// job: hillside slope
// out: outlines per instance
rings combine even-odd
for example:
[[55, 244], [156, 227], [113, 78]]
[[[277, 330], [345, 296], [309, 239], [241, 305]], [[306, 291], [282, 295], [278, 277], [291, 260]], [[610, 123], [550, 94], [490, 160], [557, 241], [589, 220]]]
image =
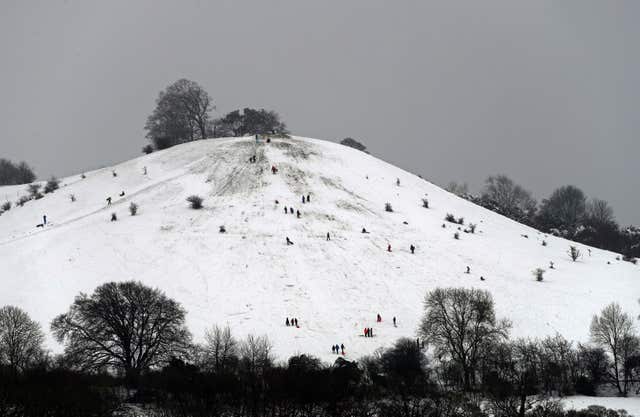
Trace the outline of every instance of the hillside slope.
[[[257, 144], [251, 138], [195, 141], [113, 166], [65, 179], [59, 191], [0, 215], [0, 305], [11, 304], [22, 307], [47, 330], [52, 317], [65, 311], [79, 291], [89, 292], [105, 281], [134, 279], [159, 288], [183, 304], [188, 312], [188, 323], [197, 341], [211, 324], [230, 324], [237, 337], [250, 332], [269, 335], [279, 358], [303, 351], [331, 361], [330, 345], [345, 343], [349, 358], [367, 354], [401, 336], [415, 337], [425, 292], [439, 286], [481, 287], [494, 294], [498, 315], [512, 319], [514, 336], [545, 336], [558, 332], [570, 339], [586, 341], [592, 315], [614, 300], [636, 316], [640, 291], [640, 267], [617, 260], [615, 254], [578, 245], [585, 255], [576, 263], [567, 257], [568, 241], [542, 234], [459, 198], [418, 177], [364, 153], [334, 143], [298, 137]], [[478, 225], [475, 235], [461, 232], [459, 240], [452, 238], [458, 226], [443, 222], [447, 212]], [[205, 197], [205, 209], [198, 211], [188, 208], [185, 198], [193, 193]], [[25, 187], [0, 187], [0, 200], [15, 200]], [[534, 281], [532, 269], [547, 267], [552, 260], [557, 269], [547, 271], [543, 283]], [[286, 317], [298, 317], [301, 329], [284, 327]], [[302, 218], [283, 213], [283, 205], [301, 210]], [[362, 338], [362, 329], [373, 326], [375, 338]], [[131, 201], [141, 208], [134, 218], [127, 213]], [[45, 213], [50, 223], [44, 228], [35, 228]], [[384, 212], [385, 202], [392, 203], [394, 213]], [[311, 203], [302, 204], [302, 195], [310, 194]], [[430, 209], [422, 208], [423, 197], [429, 198]], [[109, 222], [111, 212], [117, 212], [118, 222]], [[382, 324], [374, 323], [377, 312], [383, 316]], [[411, 243], [417, 247], [415, 256], [408, 251]], [[280, 170], [275, 176], [269, 170], [273, 164]], [[113, 197], [113, 206], [106, 207], [107, 196]], [[391, 324], [392, 315], [398, 318], [398, 328]], [[49, 343], [56, 351], [60, 348], [50, 338]], [[258, 163], [247, 163], [255, 153]], [[287, 247], [285, 236], [296, 244]], [[227, 234], [217, 232], [225, 224]], [[472, 274], [464, 273], [468, 264]]]

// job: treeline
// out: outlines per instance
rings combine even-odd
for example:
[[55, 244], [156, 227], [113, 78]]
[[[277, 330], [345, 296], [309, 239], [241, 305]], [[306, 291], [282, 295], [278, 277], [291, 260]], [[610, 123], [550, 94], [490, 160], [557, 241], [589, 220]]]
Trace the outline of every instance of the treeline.
[[248, 134], [275, 135], [287, 135], [288, 131], [286, 125], [276, 112], [263, 109], [246, 108], [233, 111], [217, 119], [211, 117], [211, 113], [215, 108], [213, 100], [209, 94], [196, 82], [185, 79], [180, 79], [169, 86], [160, 93], [156, 101], [156, 106], [145, 125], [146, 135], [152, 144], [143, 147], [143, 152], [148, 153], [186, 142], [208, 138], [243, 136]]
[[504, 175], [497, 175], [488, 178], [480, 195], [469, 194], [466, 184], [450, 183], [446, 189], [477, 204], [517, 221], [528, 225], [544, 232], [563, 237], [577, 242], [622, 254], [625, 260], [632, 261], [640, 256], [640, 228], [631, 226], [621, 229], [616, 219], [612, 208], [606, 201], [595, 198], [589, 199], [580, 188], [570, 185], [562, 186], [553, 191], [550, 196], [539, 203], [534, 199], [529, 191]]
[[33, 170], [26, 162], [14, 163], [11, 161], [0, 157], [0, 186], [5, 185], [14, 185], [25, 184], [33, 182], [36, 177]]
[[138, 404], [147, 416], [357, 416], [452, 417], [456, 416], [495, 417], [530, 416], [617, 417], [625, 413], [599, 408], [583, 411], [563, 411], [559, 403], [548, 400], [551, 396], [574, 394], [593, 395], [600, 384], [610, 384], [623, 396], [640, 377], [640, 342], [633, 326], [634, 319], [613, 303], [593, 318], [590, 329], [592, 340], [590, 345], [575, 344], [558, 335], [541, 339], [509, 339], [510, 322], [496, 317], [490, 293], [481, 290], [454, 288], [438, 288], [426, 294], [424, 315], [416, 339], [400, 339], [393, 345], [355, 362], [339, 357], [331, 366], [310, 355], [298, 354], [282, 364], [275, 360], [268, 337], [250, 335], [239, 341], [228, 328], [211, 327], [202, 344], [194, 344], [185, 323], [185, 309], [160, 291], [135, 282], [106, 283], [89, 295], [80, 293], [68, 310], [53, 320], [51, 330], [64, 347], [63, 355], [49, 356], [42, 347], [44, 336], [38, 324], [19, 308], [7, 306], [0, 309], [0, 416], [100, 416], [123, 415], [128, 403]]

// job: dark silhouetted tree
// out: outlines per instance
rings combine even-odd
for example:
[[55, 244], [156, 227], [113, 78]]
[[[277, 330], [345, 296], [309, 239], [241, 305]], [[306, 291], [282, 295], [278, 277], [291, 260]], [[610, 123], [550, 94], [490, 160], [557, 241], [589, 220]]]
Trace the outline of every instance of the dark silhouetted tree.
[[613, 303], [604, 308], [600, 314], [593, 317], [590, 329], [591, 340], [597, 345], [602, 347], [608, 351], [612, 359], [609, 374], [620, 395], [626, 395], [629, 382], [625, 368], [625, 364], [629, 357], [636, 353], [639, 347], [638, 337], [634, 334], [633, 322], [632, 318], [627, 314], [623, 312], [619, 304]]
[[97, 287], [92, 296], [81, 293], [77, 297], [67, 313], [58, 316], [53, 320], [51, 328], [58, 341], [65, 344], [65, 356], [77, 367], [84, 370], [100, 370], [112, 368], [124, 370], [129, 384], [136, 384], [141, 372], [166, 362], [172, 357], [180, 357], [184, 355], [190, 343], [190, 335], [185, 325], [185, 311], [179, 304], [157, 289], [150, 288], [139, 282], [129, 281], [120, 283], [110, 282]]
[[438, 288], [426, 294], [425, 301], [425, 312], [419, 328], [419, 334], [425, 341], [433, 346], [438, 356], [443, 357], [448, 357], [459, 366], [463, 374], [463, 382], [465, 390], [470, 390], [474, 384], [476, 367], [482, 351], [487, 343], [494, 343], [506, 338], [511, 324], [507, 320], [496, 320], [493, 301], [489, 292], [483, 290], [458, 288]]
[[156, 149], [164, 149], [180, 143], [206, 138], [209, 124], [209, 114], [215, 107], [209, 94], [196, 82], [185, 79], [180, 79], [160, 93], [156, 102], [156, 107], [147, 120], [145, 127], [147, 131], [147, 137], [154, 145]]
[[14, 185], [25, 184], [33, 182], [36, 178], [34, 172], [25, 162], [21, 162], [18, 164], [14, 163], [9, 160], [0, 157], [0, 185]]
[[43, 358], [43, 350], [42, 345], [44, 341], [44, 335], [40, 328], [39, 324], [32, 320], [25, 311], [13, 306], [0, 307], [0, 363], [8, 366], [14, 372], [24, 371]]
[[542, 201], [538, 216], [538, 221], [541, 226], [546, 229], [555, 228], [573, 231], [578, 227], [585, 218], [586, 210], [586, 197], [582, 190], [574, 186], [569, 185], [558, 188], [554, 191], [549, 198]]

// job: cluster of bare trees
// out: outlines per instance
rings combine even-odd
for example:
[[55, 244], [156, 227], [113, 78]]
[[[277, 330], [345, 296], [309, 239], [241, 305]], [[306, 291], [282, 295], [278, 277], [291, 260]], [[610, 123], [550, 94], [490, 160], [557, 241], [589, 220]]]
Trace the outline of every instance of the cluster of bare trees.
[[[78, 389], [90, 402], [63, 392], [50, 397], [38, 409], [60, 408], [58, 396], [72, 402], [87, 415], [109, 415], [118, 404], [117, 397], [107, 387], [117, 383], [113, 375], [151, 395], [145, 399], [160, 416], [222, 415], [224, 410], [232, 415], [291, 415], [300, 412], [310, 415], [334, 415], [340, 409], [367, 415], [426, 416], [430, 415], [453, 416], [461, 410], [477, 416], [522, 416], [548, 409], [547, 405], [536, 402], [547, 395], [580, 393], [593, 395], [600, 384], [610, 384], [622, 395], [627, 395], [633, 381], [640, 380], [640, 341], [634, 327], [634, 319], [614, 303], [593, 318], [590, 330], [593, 344], [576, 346], [559, 335], [542, 339], [509, 339], [510, 322], [496, 317], [492, 297], [486, 290], [439, 287], [426, 294], [418, 340], [400, 339], [391, 347], [364, 358], [358, 364], [340, 358], [330, 367], [310, 355], [295, 355], [285, 364], [276, 364], [268, 337], [250, 335], [238, 341], [227, 327], [212, 326], [201, 345], [194, 344], [185, 325], [185, 310], [161, 291], [131, 281], [100, 285], [91, 295], [80, 293], [67, 312], [56, 317], [51, 326], [54, 335], [65, 346], [64, 355], [54, 360], [48, 358], [42, 347], [44, 336], [38, 324], [19, 308], [8, 306], [0, 309], [0, 412], [20, 410], [21, 415], [28, 415], [29, 404], [22, 390], [40, 390], [44, 381], [61, 381]], [[101, 387], [99, 396], [82, 386], [88, 382]]]
[[489, 176], [479, 196], [470, 194], [466, 184], [452, 182], [445, 188], [450, 192], [517, 221], [539, 229], [544, 232], [559, 235], [589, 245], [621, 253], [629, 260], [640, 256], [640, 233], [636, 233], [636, 228], [621, 229], [617, 222], [612, 208], [606, 201], [596, 198], [589, 199], [580, 188], [570, 185], [562, 186], [553, 191], [550, 196], [538, 203], [529, 191], [505, 175]]
[[215, 106], [211, 97], [198, 83], [185, 79], [180, 79], [169, 86], [160, 93], [156, 101], [156, 107], [148, 118], [145, 127], [147, 137], [152, 143], [143, 148], [144, 153], [149, 153], [156, 149], [164, 149], [181, 143], [208, 138], [235, 136], [243, 136], [247, 134], [273, 134], [284, 135], [288, 133], [286, 126], [277, 113], [262, 109], [257, 110], [249, 108], [233, 111], [218, 119], [211, 118], [211, 112], [215, 110]]
[[26, 162], [14, 163], [9, 160], [0, 157], [0, 186], [5, 185], [10, 185], [25, 184], [33, 182], [36, 177], [31, 167]]

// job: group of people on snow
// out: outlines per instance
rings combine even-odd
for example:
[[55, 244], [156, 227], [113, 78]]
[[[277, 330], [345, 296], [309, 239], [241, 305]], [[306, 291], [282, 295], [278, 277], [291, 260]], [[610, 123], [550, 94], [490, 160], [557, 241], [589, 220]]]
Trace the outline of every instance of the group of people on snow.
[[340, 345], [337, 344], [332, 346], [332, 352], [335, 354], [340, 354], [345, 355], [345, 348], [344, 344], [340, 344]]
[[294, 326], [299, 329], [298, 320], [297, 318], [293, 318], [289, 319], [287, 316], [285, 323], [287, 327], [292, 326]]

